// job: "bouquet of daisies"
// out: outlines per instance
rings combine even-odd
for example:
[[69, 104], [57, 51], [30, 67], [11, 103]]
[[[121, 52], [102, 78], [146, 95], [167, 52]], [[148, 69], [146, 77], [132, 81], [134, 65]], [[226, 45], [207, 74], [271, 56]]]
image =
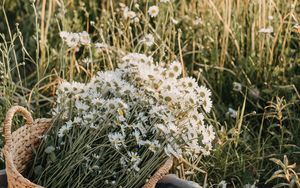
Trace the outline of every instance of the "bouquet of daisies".
[[182, 68], [180, 63], [176, 61], [172, 62], [167, 68], [154, 64], [152, 57], [141, 54], [131, 53], [122, 58], [122, 62], [116, 70], [100, 72], [88, 83], [66, 82], [61, 83], [57, 91], [57, 104], [53, 112], [54, 117], [53, 124], [45, 136], [33, 162], [34, 168], [29, 174], [33, 181], [46, 187], [141, 187], [147, 180], [169, 157], [180, 158], [192, 157], [196, 158], [202, 155], [209, 155], [212, 148], [212, 141], [215, 136], [212, 126], [206, 123], [204, 113], [210, 113], [212, 105], [210, 90], [203, 86], [198, 86], [196, 80], [190, 77], [181, 77]]

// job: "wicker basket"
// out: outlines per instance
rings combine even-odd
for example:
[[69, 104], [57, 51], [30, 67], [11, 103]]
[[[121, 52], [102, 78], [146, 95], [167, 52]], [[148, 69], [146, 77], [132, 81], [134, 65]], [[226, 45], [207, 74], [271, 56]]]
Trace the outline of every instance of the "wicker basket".
[[[47, 130], [51, 124], [51, 119], [37, 119], [34, 121], [30, 113], [24, 108], [20, 106], [14, 106], [7, 112], [6, 117], [4, 121], [4, 128], [5, 145], [3, 149], [3, 153], [5, 158], [7, 179], [8, 183], [8, 188], [17, 188], [21, 187], [32, 188], [41, 188], [43, 187], [33, 183], [29, 180], [22, 176], [22, 172], [27, 168], [28, 161], [33, 158], [33, 148], [37, 148], [40, 143], [40, 138]], [[150, 179], [147, 183], [143, 188], [154, 188], [158, 180], [159, 180], [166, 174], [167, 174], [173, 163], [173, 159], [169, 159]], [[20, 113], [26, 120], [26, 124], [15, 131], [11, 133], [12, 120], [15, 113]]]

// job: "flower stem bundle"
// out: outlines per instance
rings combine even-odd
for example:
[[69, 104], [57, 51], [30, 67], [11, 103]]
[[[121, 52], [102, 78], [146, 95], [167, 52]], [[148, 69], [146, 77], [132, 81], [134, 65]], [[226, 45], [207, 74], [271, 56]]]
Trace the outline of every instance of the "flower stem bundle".
[[181, 78], [182, 67], [180, 63], [176, 61], [172, 62], [168, 68], [154, 64], [153, 59], [142, 54], [131, 53], [122, 58], [122, 62], [116, 70], [112, 71], [99, 72], [89, 83], [85, 84], [74, 82], [63, 82], [59, 87], [57, 93], [57, 104], [53, 112], [53, 124], [48, 133], [43, 138], [43, 142], [36, 153], [36, 157], [33, 163], [34, 169], [28, 174], [35, 182], [46, 187], [142, 187], [151, 176], [169, 157], [182, 158], [196, 158], [202, 155], [209, 155], [212, 148], [212, 141], [215, 136], [212, 126], [206, 124], [204, 113], [209, 113], [212, 107], [212, 102], [210, 98], [211, 93], [206, 87], [198, 85], [195, 79], [189, 77]]

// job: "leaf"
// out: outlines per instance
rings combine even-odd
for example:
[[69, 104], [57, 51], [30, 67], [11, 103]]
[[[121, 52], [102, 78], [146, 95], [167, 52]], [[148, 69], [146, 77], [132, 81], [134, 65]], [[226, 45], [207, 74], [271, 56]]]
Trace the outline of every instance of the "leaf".
[[285, 166], [288, 166], [288, 159], [286, 155], [284, 155], [284, 162]]
[[281, 160], [274, 158], [272, 158], [268, 159], [280, 166], [284, 169], [285, 169], [286, 165], [285, 167], [285, 163], [284, 165]]
[[290, 185], [286, 183], [280, 183], [276, 185], [272, 188], [286, 187], [288, 187]]
[[55, 153], [52, 152], [49, 156], [49, 159], [53, 162], [55, 162], [57, 158], [55, 154]]
[[286, 178], [285, 174], [275, 174], [277, 175], [272, 175], [272, 177], [270, 178], [265, 182], [266, 184], [273, 180], [278, 178], [282, 178], [285, 179]]

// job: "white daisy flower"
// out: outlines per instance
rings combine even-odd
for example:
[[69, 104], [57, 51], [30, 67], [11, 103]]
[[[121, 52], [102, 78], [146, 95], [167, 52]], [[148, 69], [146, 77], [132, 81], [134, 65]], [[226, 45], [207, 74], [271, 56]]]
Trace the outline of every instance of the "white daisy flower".
[[97, 52], [101, 52], [108, 49], [109, 47], [109, 45], [103, 42], [102, 43], [96, 42], [98, 43], [94, 43], [96, 44], [94, 45], [97, 51]]
[[211, 110], [212, 106], [212, 102], [210, 98], [208, 97], [204, 98], [204, 100], [202, 102], [202, 106], [205, 111], [205, 112], [209, 113]]
[[125, 137], [120, 133], [116, 132], [114, 133], [109, 133], [108, 136], [109, 140], [114, 146], [117, 150], [119, 150], [121, 146], [125, 146]]
[[237, 116], [237, 111], [229, 107], [228, 110], [227, 114], [231, 116], [229, 117], [236, 118]]
[[80, 100], [76, 100], [75, 102], [75, 106], [78, 110], [87, 111], [89, 109], [89, 105], [85, 104], [81, 101]]
[[78, 33], [70, 33], [68, 37], [67, 36], [65, 43], [66, 41], [67, 46], [71, 48], [74, 48], [78, 46], [80, 42], [80, 37]]
[[241, 84], [237, 82], [233, 82], [233, 90], [239, 92], [242, 90], [242, 85]]
[[180, 75], [182, 71], [182, 67], [180, 62], [178, 61], [173, 61], [170, 66], [170, 70], [172, 70], [175, 74], [176, 79], [178, 76], [180, 76]]
[[87, 46], [91, 44], [91, 40], [89, 35], [86, 31], [82, 31], [84, 32], [79, 33], [80, 39], [80, 43], [85, 46]]
[[65, 31], [62, 31], [59, 33], [60, 37], [64, 40], [62, 41], [66, 41], [69, 36], [70, 38], [70, 33]]
[[66, 121], [66, 124], [62, 126], [59, 130], [57, 135], [59, 136], [57, 137], [62, 137], [69, 132], [72, 127], [73, 122], [72, 121], [68, 121], [67, 123]]
[[147, 46], [150, 47], [154, 44], [154, 38], [152, 34], [146, 34], [141, 41], [142, 42]]
[[135, 19], [133, 18], [137, 17], [135, 12], [130, 10], [129, 9], [127, 6], [124, 8], [123, 15], [125, 19]]
[[164, 149], [165, 153], [169, 156], [175, 156], [176, 158], [180, 158], [182, 155], [182, 151], [178, 145], [176, 144], [175, 143], [172, 147], [170, 144], [167, 144]]
[[176, 25], [180, 22], [179, 21], [173, 18], [171, 18], [171, 22], [175, 25]]
[[150, 16], [151, 17], [153, 18], [154, 17], [158, 16], [159, 12], [159, 10], [158, 6], [151, 6], [150, 8], [149, 6], [148, 13]]
[[198, 97], [199, 97], [201, 101], [208, 99], [211, 97], [211, 91], [204, 86], [199, 86], [201, 87], [197, 88]]

